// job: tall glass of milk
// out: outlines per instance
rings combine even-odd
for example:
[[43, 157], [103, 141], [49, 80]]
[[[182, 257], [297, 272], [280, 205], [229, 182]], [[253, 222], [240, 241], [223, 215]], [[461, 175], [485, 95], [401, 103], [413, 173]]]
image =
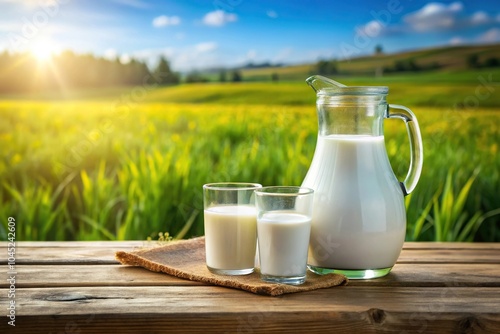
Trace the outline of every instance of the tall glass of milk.
[[311, 224], [313, 197], [314, 190], [302, 187], [277, 186], [275, 187], [264, 187], [255, 191], [256, 197], [258, 245], [259, 251], [261, 279], [270, 282], [298, 285], [304, 283], [306, 279], [308, 250]]
[[[387, 103], [388, 87], [353, 86], [349, 87], [320, 76], [312, 76], [305, 81], [317, 92], [317, 110], [319, 130], [316, 148], [311, 165], [302, 185], [315, 190], [308, 267], [314, 272], [319, 274], [335, 272], [344, 274], [351, 279], [364, 279], [380, 277], [388, 274], [398, 258], [404, 242], [406, 229], [406, 217], [404, 197], [413, 191], [421, 174], [423, 158], [422, 141], [416, 117], [408, 108]], [[404, 181], [399, 182], [392, 170], [385, 147], [383, 125], [386, 118], [396, 118], [405, 122], [410, 144], [410, 161], [408, 173]]]
[[256, 215], [254, 190], [261, 188], [261, 184], [253, 183], [212, 183], [203, 185], [204, 201], [204, 225], [205, 233], [206, 265], [211, 272], [223, 275], [243, 275], [252, 273], [254, 269], [257, 236], [256, 225]]

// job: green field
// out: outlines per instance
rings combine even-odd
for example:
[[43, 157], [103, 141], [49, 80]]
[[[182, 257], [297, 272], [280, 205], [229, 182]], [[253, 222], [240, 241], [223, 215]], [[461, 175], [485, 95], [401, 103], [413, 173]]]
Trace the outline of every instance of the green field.
[[[129, 87], [79, 92], [65, 96], [46, 94], [4, 97], [0, 103], [0, 146], [2, 150], [0, 162], [0, 216], [5, 218], [0, 226], [0, 234], [5, 241], [8, 216], [15, 217], [17, 222], [17, 240], [63, 240], [144, 239], [164, 231], [180, 238], [203, 234], [201, 188], [204, 183], [219, 181], [251, 181], [269, 185], [299, 185], [307, 172], [315, 148], [317, 129], [314, 92], [303, 82], [280, 82], [276, 83], [196, 84], [164, 88]], [[422, 131], [425, 152], [423, 174], [415, 192], [407, 199], [408, 213], [407, 240], [457, 240], [500, 241], [500, 174], [500, 121], [498, 85], [498, 71], [483, 70], [475, 72], [450, 72], [433, 76], [429, 73], [378, 79], [369, 78], [345, 79], [345, 83], [372, 85], [387, 83], [390, 87], [389, 101], [410, 107], [418, 117]], [[408, 165], [408, 141], [403, 122], [390, 120], [385, 123], [386, 145], [394, 171], [400, 179], [404, 178]]]

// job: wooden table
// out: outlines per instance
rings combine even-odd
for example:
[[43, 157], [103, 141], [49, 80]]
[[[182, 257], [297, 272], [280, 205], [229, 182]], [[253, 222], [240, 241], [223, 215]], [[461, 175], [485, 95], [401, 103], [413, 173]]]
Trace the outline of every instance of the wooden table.
[[[132, 333], [179, 332], [198, 333], [256, 333], [293, 332], [316, 333], [380, 333], [385, 332], [422, 333], [445, 333], [500, 332], [500, 244], [430, 243], [406, 243], [397, 264], [388, 276], [374, 280], [351, 280], [347, 286], [273, 297], [261, 296], [239, 290], [207, 285], [180, 279], [138, 268], [119, 265], [114, 258], [115, 251], [142, 246], [144, 242], [18, 242], [16, 246], [15, 273], [15, 299], [7, 296], [11, 289], [6, 259], [7, 243], [2, 241], [2, 268], [0, 333]], [[8, 325], [8, 306], [11, 299], [15, 301], [15, 327]]]

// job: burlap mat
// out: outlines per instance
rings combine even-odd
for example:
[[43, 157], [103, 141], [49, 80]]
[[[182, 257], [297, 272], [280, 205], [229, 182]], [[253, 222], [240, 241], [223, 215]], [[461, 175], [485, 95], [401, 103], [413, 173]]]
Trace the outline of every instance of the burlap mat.
[[305, 283], [297, 286], [282, 284], [268, 283], [261, 280], [258, 269], [253, 273], [248, 275], [234, 276], [226, 276], [213, 274], [207, 268], [205, 262], [205, 241], [204, 236], [192, 239], [179, 241], [170, 243], [166, 245], [153, 248], [134, 251], [130, 252], [120, 251], [116, 252], [116, 259], [125, 265], [140, 266], [152, 271], [164, 273], [185, 279], [221, 286], [245, 290], [253, 293], [274, 296], [290, 293], [326, 288], [347, 284], [347, 277], [337, 274], [319, 275], [309, 272]]

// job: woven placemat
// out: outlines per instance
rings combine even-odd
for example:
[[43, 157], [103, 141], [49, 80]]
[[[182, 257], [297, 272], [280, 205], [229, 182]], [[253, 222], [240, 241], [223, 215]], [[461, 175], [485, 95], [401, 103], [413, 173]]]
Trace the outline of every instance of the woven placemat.
[[309, 272], [307, 274], [306, 283], [296, 286], [283, 284], [269, 283], [262, 281], [258, 269], [254, 273], [247, 275], [235, 276], [217, 275], [212, 273], [207, 269], [205, 261], [205, 237], [192, 238], [194, 239], [171, 242], [166, 245], [153, 248], [128, 252], [124, 251], [120, 251], [116, 252], [116, 259], [125, 265], [140, 266], [155, 272], [161, 272], [181, 278], [210, 284], [239, 289], [258, 294], [276, 296], [288, 293], [293, 293], [337, 286], [346, 285], [348, 280], [345, 276], [337, 274], [319, 275]]

